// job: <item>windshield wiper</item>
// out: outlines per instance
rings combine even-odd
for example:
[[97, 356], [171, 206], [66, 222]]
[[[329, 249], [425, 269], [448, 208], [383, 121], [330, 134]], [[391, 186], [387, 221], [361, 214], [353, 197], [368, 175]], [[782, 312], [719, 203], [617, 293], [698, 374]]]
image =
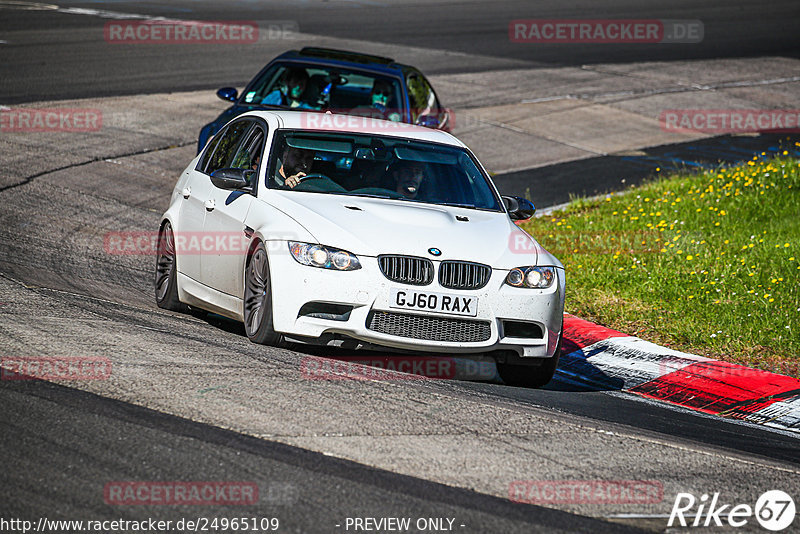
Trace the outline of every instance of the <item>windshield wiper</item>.
[[287, 107], [289, 106], [269, 104], [253, 103], [243, 103], [237, 105], [248, 106], [254, 108], [277, 109], [281, 110], [286, 109], [291, 109]]
[[398, 199], [398, 197], [394, 197], [386, 195], [370, 194], [349, 194], [346, 196], [366, 197], [371, 198], [392, 199]]
[[457, 203], [442, 202], [436, 204], [454, 207], [459, 207], [463, 208], [476, 209], [476, 206], [469, 204]]

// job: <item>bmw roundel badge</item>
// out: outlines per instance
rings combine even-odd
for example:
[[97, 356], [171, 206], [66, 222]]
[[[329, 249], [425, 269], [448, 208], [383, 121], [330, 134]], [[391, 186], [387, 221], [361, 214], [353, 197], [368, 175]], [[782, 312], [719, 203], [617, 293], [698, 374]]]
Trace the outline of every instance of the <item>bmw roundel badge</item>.
[[433, 247], [431, 248], [429, 248], [428, 251], [431, 255], [436, 256], [441, 256], [442, 253], [440, 249]]

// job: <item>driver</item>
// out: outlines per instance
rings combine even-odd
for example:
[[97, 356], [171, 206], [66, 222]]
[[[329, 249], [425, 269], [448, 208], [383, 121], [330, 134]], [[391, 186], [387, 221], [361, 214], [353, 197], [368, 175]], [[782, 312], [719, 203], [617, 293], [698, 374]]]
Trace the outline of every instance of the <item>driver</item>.
[[281, 106], [292, 108], [313, 109], [313, 107], [300, 99], [305, 91], [309, 78], [308, 74], [304, 68], [289, 68], [285, 73], [282, 81], [277, 88], [268, 94], [261, 102], [263, 104]]
[[278, 184], [286, 187], [293, 188], [299, 184], [302, 178], [306, 176], [312, 165], [315, 153], [313, 151], [296, 148], [287, 145], [282, 156], [278, 162], [278, 168], [275, 174], [274, 179]]
[[409, 199], [416, 199], [423, 181], [425, 172], [424, 166], [421, 162], [408, 160], [399, 160], [392, 164], [389, 170], [391, 176], [394, 183], [395, 191], [400, 194]]

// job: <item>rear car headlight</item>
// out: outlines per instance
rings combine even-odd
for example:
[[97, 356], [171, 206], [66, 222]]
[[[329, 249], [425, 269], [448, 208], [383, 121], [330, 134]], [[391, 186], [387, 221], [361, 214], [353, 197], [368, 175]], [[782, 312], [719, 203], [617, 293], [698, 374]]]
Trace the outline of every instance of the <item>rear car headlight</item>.
[[556, 279], [555, 267], [542, 267], [528, 266], [515, 268], [510, 271], [505, 279], [505, 283], [514, 287], [533, 288], [544, 289], [550, 287]]
[[339, 249], [322, 245], [289, 241], [288, 244], [291, 255], [298, 263], [309, 266], [342, 271], [356, 270], [361, 268], [360, 263], [356, 256], [349, 252]]

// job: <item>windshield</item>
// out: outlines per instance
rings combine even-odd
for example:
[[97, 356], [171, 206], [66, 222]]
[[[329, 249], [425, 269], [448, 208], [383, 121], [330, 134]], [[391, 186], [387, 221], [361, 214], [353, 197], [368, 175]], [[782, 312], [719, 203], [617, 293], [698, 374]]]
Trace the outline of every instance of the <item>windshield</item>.
[[279, 130], [275, 135], [270, 165], [268, 171], [268, 187], [275, 189], [355, 196], [364, 196], [469, 208], [502, 211], [501, 205], [489, 181], [466, 150], [456, 147], [420, 141], [365, 134], [315, 132]]
[[333, 110], [344, 113], [369, 116], [396, 121], [402, 120], [403, 109], [400, 84], [397, 79], [338, 68], [294, 63], [278, 63], [268, 69], [248, 87], [243, 97], [243, 102], [249, 104], [271, 105], [290, 109]]

